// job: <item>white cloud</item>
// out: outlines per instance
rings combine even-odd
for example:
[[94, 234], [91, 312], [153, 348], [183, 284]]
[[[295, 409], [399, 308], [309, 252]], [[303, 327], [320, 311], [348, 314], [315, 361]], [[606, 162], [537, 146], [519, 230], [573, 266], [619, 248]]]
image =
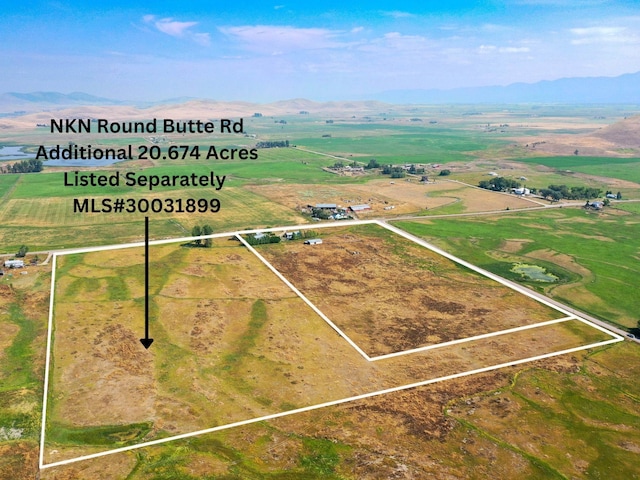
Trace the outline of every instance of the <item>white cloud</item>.
[[489, 54], [494, 52], [511, 54], [514, 53], [526, 53], [530, 52], [530, 47], [500, 47], [493, 45], [480, 45], [477, 50], [479, 54]]
[[245, 48], [258, 52], [277, 54], [293, 51], [343, 47], [347, 44], [338, 40], [339, 36], [343, 35], [343, 32], [320, 28], [300, 28], [285, 26], [255, 25], [257, 26], [242, 26], [222, 27], [218, 28], [223, 34], [242, 43]]
[[209, 33], [197, 33], [190, 30], [199, 23], [194, 21], [186, 22], [177, 21], [171, 18], [163, 18], [159, 19], [154, 15], [146, 15], [142, 18], [145, 23], [152, 24], [158, 31], [176, 38], [186, 38], [204, 46], [210, 45], [210, 38]]
[[486, 54], [495, 52], [498, 48], [494, 45], [480, 45], [480, 47], [478, 47], [478, 53], [482, 54]]
[[607, 27], [600, 26], [594, 27], [573, 28], [569, 30], [573, 37], [571, 41], [572, 45], [578, 45], [622, 43], [640, 43], [640, 38], [637, 34], [632, 32], [626, 27]]
[[503, 47], [499, 48], [499, 53], [526, 53], [530, 52], [530, 48], [528, 47]]

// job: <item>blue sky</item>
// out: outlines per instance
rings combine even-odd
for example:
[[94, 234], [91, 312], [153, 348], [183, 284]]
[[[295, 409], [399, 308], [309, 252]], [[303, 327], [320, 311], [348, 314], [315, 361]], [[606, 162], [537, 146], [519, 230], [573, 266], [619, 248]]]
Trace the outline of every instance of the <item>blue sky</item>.
[[321, 100], [361, 99], [378, 92], [397, 89], [443, 89], [472, 86], [497, 85], [581, 76], [611, 76], [640, 71], [640, 1], [581, 0], [436, 1], [357, 1], [277, 2], [238, 1], [234, 2], [122, 1], [56, 1], [13, 2], [0, 11], [0, 92], [58, 91], [65, 93], [81, 91], [95, 95], [128, 100], [157, 100], [184, 96], [264, 102], [300, 97]]

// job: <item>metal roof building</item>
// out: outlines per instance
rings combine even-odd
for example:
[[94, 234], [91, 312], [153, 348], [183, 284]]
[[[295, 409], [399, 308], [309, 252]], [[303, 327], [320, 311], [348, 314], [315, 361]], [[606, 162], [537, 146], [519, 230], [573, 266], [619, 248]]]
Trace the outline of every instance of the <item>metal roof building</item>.
[[355, 205], [348, 207], [353, 211], [355, 212], [360, 211], [369, 210], [371, 209], [370, 205], [366, 204], [361, 204], [363, 205]]

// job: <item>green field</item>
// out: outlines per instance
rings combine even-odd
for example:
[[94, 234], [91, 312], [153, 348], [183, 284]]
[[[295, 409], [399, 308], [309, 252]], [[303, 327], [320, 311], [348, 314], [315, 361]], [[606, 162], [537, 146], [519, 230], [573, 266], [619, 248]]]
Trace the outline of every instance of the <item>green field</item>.
[[448, 129], [423, 127], [403, 127], [392, 130], [379, 127], [369, 131], [344, 125], [333, 125], [326, 129], [331, 134], [330, 138], [309, 137], [296, 139], [297, 145], [314, 150], [338, 155], [351, 154], [357, 159], [358, 155], [376, 159], [380, 164], [429, 163], [444, 163], [470, 160], [480, 152], [501, 147], [504, 142], [476, 134]]
[[615, 178], [640, 183], [640, 158], [615, 158], [578, 156], [542, 157], [537, 157], [518, 158], [513, 160], [524, 163], [542, 165], [562, 170], [570, 170], [597, 176]]
[[[637, 214], [630, 213], [619, 215], [614, 212], [598, 215], [589, 214], [581, 209], [555, 209], [554, 211], [532, 212], [522, 212], [515, 216], [443, 219], [432, 219], [428, 223], [398, 222], [398, 226], [414, 234], [430, 240], [466, 260], [488, 270], [516, 281], [522, 281], [520, 276], [510, 272], [513, 262], [536, 263], [561, 278], [560, 284], [543, 287], [551, 296], [606, 320], [628, 328], [635, 328], [637, 320], [637, 279], [640, 274], [640, 268], [635, 260], [640, 246], [640, 224]], [[505, 239], [527, 239], [518, 251], [504, 251]], [[573, 269], [570, 265], [561, 266], [553, 263], [554, 255], [567, 255], [577, 264]], [[547, 252], [546, 259], [535, 258], [535, 252]], [[542, 288], [539, 284], [529, 282], [529, 287]]]

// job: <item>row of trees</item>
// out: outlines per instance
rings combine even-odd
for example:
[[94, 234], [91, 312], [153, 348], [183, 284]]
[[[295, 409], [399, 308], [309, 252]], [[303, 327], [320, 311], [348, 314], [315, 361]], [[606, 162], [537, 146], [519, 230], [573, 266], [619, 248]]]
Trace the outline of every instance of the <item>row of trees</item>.
[[282, 141], [263, 141], [257, 142], [256, 147], [257, 148], [286, 148], [290, 146], [289, 140], [286, 140]]
[[501, 192], [505, 191], [509, 191], [513, 188], [518, 188], [522, 185], [520, 183], [514, 180], [501, 177], [497, 177], [490, 180], [484, 180], [480, 181], [478, 185], [481, 188]]
[[545, 188], [539, 190], [538, 194], [546, 199], [550, 199], [553, 201], [557, 201], [561, 199], [570, 199], [570, 200], [599, 198], [602, 194], [602, 190], [597, 188], [580, 186], [568, 187], [565, 185], [554, 185], [552, 184]]
[[25, 173], [40, 172], [43, 168], [43, 164], [42, 160], [37, 160], [35, 158], [23, 160], [16, 162], [11, 165], [0, 166], [0, 172], [5, 173]]
[[[538, 190], [534, 188], [530, 189], [531, 193], [536, 193], [546, 199], [553, 201], [558, 201], [562, 199], [576, 200], [583, 199], [587, 200], [601, 197], [602, 190], [594, 187], [578, 186], [569, 187], [563, 184], [559, 185], [552, 184], [547, 187]], [[478, 186], [485, 189], [502, 192], [509, 191], [516, 188], [520, 188], [521, 184], [514, 180], [501, 177], [497, 177], [490, 180], [483, 180], [479, 182]]]
[[[207, 224], [201, 227], [202, 226], [197, 225], [192, 228], [192, 236], [196, 237], [208, 235], [212, 234], [213, 230], [211, 226]], [[201, 239], [196, 238], [192, 243], [197, 247], [201, 247], [210, 248], [213, 242], [211, 238]]]
[[280, 237], [271, 233], [267, 233], [261, 237], [257, 238], [253, 235], [250, 235], [244, 238], [250, 246], [276, 243], [278, 243], [282, 240]]

